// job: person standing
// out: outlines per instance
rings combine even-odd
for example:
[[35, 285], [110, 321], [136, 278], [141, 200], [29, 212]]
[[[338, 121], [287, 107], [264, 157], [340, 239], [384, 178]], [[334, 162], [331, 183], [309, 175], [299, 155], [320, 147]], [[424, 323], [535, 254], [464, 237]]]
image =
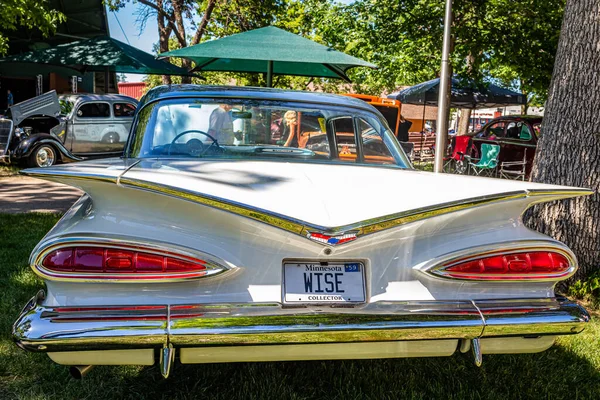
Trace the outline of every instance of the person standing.
[[231, 145], [234, 143], [233, 124], [233, 119], [231, 113], [232, 106], [228, 104], [221, 104], [213, 110], [210, 116], [208, 134], [215, 138], [220, 145]]
[[7, 108], [8, 108], [14, 105], [14, 98], [12, 92], [11, 94], [11, 90], [7, 90]]
[[398, 127], [398, 132], [397, 136], [399, 141], [402, 142], [408, 142], [409, 140], [409, 130], [413, 123], [405, 119], [403, 115], [401, 115], [400, 118], [400, 123]]

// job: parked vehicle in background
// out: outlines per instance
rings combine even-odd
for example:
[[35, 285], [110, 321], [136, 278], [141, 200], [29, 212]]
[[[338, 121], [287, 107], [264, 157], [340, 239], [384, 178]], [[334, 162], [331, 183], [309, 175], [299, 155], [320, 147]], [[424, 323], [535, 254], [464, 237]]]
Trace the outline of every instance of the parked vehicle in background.
[[[433, 158], [433, 149], [435, 145], [435, 134], [431, 125], [425, 122], [423, 125], [423, 130], [419, 132], [414, 130], [415, 125], [411, 126], [413, 130], [409, 131], [409, 142], [399, 142], [411, 160], [418, 160], [422, 161]], [[400, 101], [387, 98], [361, 94], [343, 94], [346, 96], [357, 98], [366, 102], [376, 108], [384, 117], [396, 137], [398, 137], [398, 132], [403, 105]], [[423, 121], [419, 119], [419, 124]]]
[[[448, 356], [458, 351], [472, 353], [476, 366], [482, 363], [482, 354], [539, 352], [551, 347], [557, 336], [580, 333], [590, 318], [584, 307], [554, 295], [554, 286], [577, 271], [577, 261], [571, 250], [560, 242], [525, 227], [519, 218], [533, 204], [591, 194], [587, 189], [414, 171], [380, 113], [364, 102], [344, 96], [254, 88], [172, 85], [154, 88], [146, 94], [135, 115], [134, 128], [123, 157], [23, 171], [26, 175], [79, 187], [86, 193], [32, 251], [30, 267], [46, 282], [46, 292], [39, 292], [25, 307], [12, 329], [15, 342], [24, 350], [47, 353], [56, 363], [73, 366], [79, 374], [91, 365], [152, 365], [158, 362], [165, 378], [176, 360], [182, 364], [257, 361]], [[268, 122], [287, 115], [288, 124], [275, 143]]]
[[[529, 177], [531, 171], [539, 137], [542, 120], [542, 116], [504, 116], [493, 119], [476, 132], [468, 133], [472, 137], [475, 150], [472, 156], [476, 158], [480, 158], [481, 146], [484, 143], [501, 146], [498, 158], [500, 168], [503, 163], [512, 163], [511, 167], [520, 168], [524, 165], [524, 171], [525, 177]], [[519, 162], [525, 162], [522, 165], [514, 164]]]
[[25, 164], [32, 167], [47, 167], [59, 162], [79, 161], [85, 158], [103, 158], [121, 154], [128, 136], [138, 101], [130, 97], [118, 95], [70, 95], [58, 97], [56, 92], [52, 91], [12, 106], [9, 110], [8, 119], [0, 120], [0, 161]]

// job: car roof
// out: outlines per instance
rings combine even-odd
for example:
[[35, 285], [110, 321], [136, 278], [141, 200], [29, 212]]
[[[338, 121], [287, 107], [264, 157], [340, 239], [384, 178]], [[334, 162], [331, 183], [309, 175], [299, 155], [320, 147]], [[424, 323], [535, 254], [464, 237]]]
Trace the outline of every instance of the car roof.
[[352, 97], [316, 92], [299, 91], [253, 87], [225, 86], [201, 85], [186, 84], [184, 85], [165, 85], [156, 87], [147, 92], [140, 101], [139, 109], [150, 103], [160, 100], [187, 97], [220, 98], [242, 98], [277, 101], [294, 101], [335, 106], [343, 106], [355, 108], [371, 112], [379, 113], [376, 109], [364, 101]]
[[69, 99], [75, 103], [91, 101], [118, 101], [131, 102], [137, 105], [138, 101], [135, 98], [124, 95], [116, 94], [68, 94], [64, 95], [60, 95], [59, 98], [62, 99]]
[[536, 115], [506, 115], [508, 116], [503, 116], [495, 118], [489, 122], [493, 122], [497, 120], [542, 120], [544, 116]]

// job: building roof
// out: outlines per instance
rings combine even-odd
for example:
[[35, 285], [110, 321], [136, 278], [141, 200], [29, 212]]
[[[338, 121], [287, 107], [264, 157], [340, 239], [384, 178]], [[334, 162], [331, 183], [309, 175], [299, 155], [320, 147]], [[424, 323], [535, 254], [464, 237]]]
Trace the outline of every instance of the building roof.
[[76, 40], [84, 39], [101, 35], [109, 35], [109, 31], [106, 10], [102, 0], [49, 0], [48, 5], [50, 8], [61, 11], [66, 17], [66, 21], [58, 26], [55, 34], [49, 37], [44, 38], [39, 30], [33, 28], [32, 30], [21, 27], [14, 31], [10, 30], [2, 31], [9, 38], [9, 54], [16, 54], [33, 50], [50, 47]]

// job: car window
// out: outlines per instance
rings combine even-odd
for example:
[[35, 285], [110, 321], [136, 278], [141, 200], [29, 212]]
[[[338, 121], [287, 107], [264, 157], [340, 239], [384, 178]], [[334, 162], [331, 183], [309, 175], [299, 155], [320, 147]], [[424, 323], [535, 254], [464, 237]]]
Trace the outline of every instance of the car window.
[[504, 137], [505, 122], [501, 121], [502, 122], [497, 122], [489, 126], [486, 130], [481, 133], [478, 137], [485, 138], [492, 140], [495, 140], [496, 138], [500, 138]]
[[536, 137], [540, 137], [541, 133], [541, 123], [536, 123], [532, 125], [533, 129], [533, 130], [536, 136]]
[[88, 103], [80, 106], [76, 113], [79, 118], [106, 118], [110, 117], [110, 107], [108, 103]]
[[519, 139], [519, 138], [521, 131], [521, 126], [524, 124], [521, 122], [509, 122], [506, 127], [506, 132], [505, 137], [509, 139]]
[[522, 123], [519, 135], [519, 139], [524, 141], [528, 141], [531, 140], [532, 136], [532, 135], [531, 131], [529, 127], [526, 123]]
[[336, 140], [338, 157], [341, 160], [353, 162], [357, 162], [357, 149], [354, 131], [353, 117], [341, 117], [333, 120], [332, 125], [334, 135]]
[[136, 106], [130, 103], [113, 103], [113, 113], [115, 117], [131, 117], [135, 114]]
[[368, 122], [361, 118], [358, 121], [358, 129], [362, 144], [362, 149], [364, 162], [370, 164], [396, 164], [393, 155], [376, 129], [371, 126]]
[[[159, 101], [146, 106], [136, 112], [132, 138], [126, 155], [143, 158], [207, 158], [230, 159], [275, 159], [300, 162], [333, 161], [357, 162], [357, 158], [362, 161], [355, 137], [354, 121], [358, 117], [349, 110], [334, 104], [330, 106], [320, 104], [266, 101], [259, 99], [229, 99], [222, 101], [203, 99], [182, 98]], [[388, 157], [392, 151], [392, 164], [401, 167], [410, 166], [390, 131], [385, 128], [386, 124], [378, 114], [361, 111], [365, 133], [364, 142], [366, 150], [373, 157]]]

